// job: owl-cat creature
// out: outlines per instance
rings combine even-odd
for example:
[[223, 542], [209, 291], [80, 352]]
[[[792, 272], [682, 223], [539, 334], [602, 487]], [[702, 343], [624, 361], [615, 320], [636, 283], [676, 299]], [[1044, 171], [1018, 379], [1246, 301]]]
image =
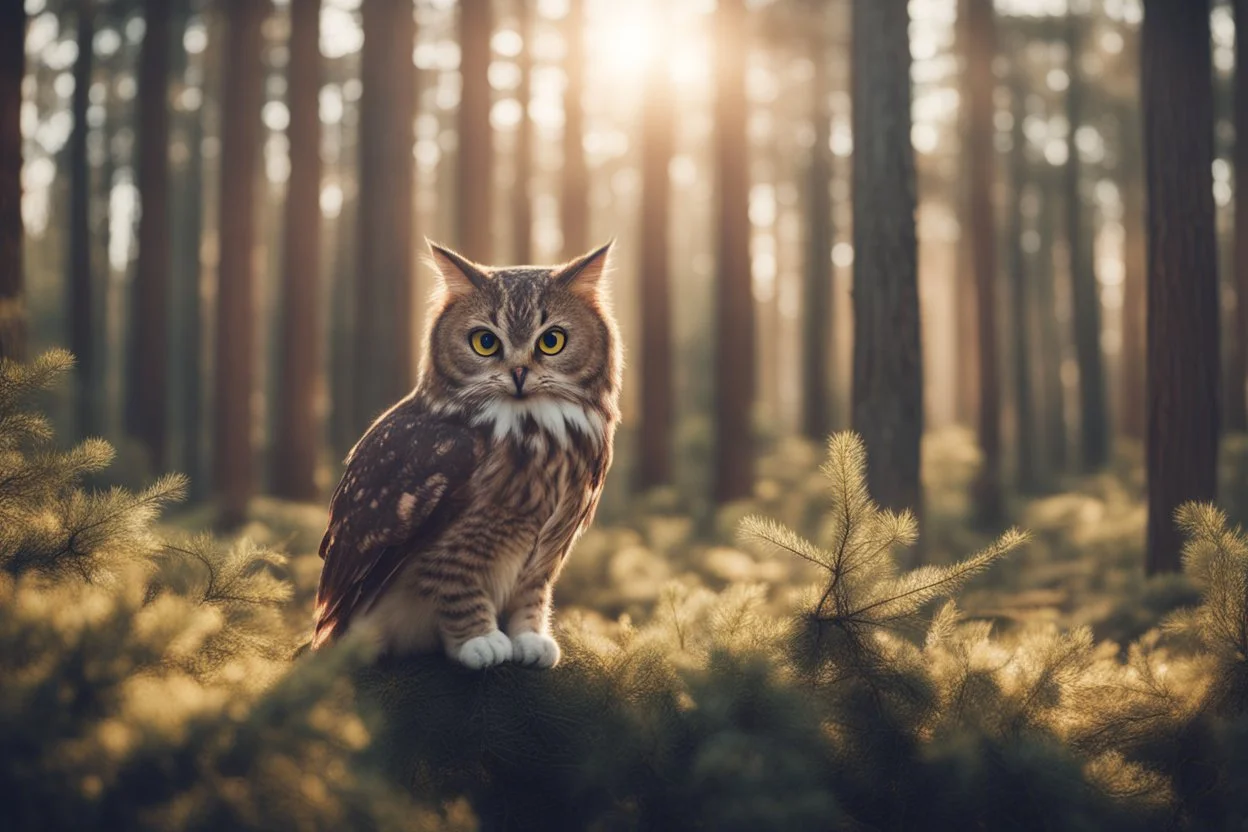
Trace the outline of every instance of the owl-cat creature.
[[621, 347], [604, 280], [610, 244], [560, 267], [486, 268], [442, 247], [430, 245], [438, 278], [417, 387], [373, 423], [348, 456], [345, 472], [331, 501], [329, 525], [319, 549], [324, 565], [317, 594], [314, 650], [353, 630], [366, 630], [386, 654], [444, 650], [451, 659], [475, 669], [509, 661], [546, 668], [557, 663], [561, 652], [549, 629], [553, 585], [572, 545], [593, 517], [611, 461], [622, 366]]

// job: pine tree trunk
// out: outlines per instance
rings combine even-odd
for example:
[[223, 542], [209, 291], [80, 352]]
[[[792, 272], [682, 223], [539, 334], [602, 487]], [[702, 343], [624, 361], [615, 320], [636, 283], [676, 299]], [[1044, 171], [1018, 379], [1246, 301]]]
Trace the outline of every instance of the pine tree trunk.
[[25, 39], [26, 19], [24, 3], [14, 0], [0, 3], [0, 359], [25, 359], [28, 323], [25, 304], [22, 255], [23, 231], [21, 204], [22, 135], [21, 130], [22, 83], [25, 69]]
[[1057, 308], [1057, 277], [1053, 249], [1057, 241], [1060, 200], [1056, 178], [1045, 162], [1040, 173], [1042, 191], [1039, 224], [1040, 245], [1037, 267], [1037, 299], [1038, 337], [1041, 347], [1036, 354], [1041, 365], [1039, 373], [1042, 403], [1041, 421], [1045, 452], [1046, 476], [1062, 473], [1066, 469], [1069, 440], [1066, 422], [1065, 391], [1061, 376], [1064, 346]]
[[529, 264], [533, 261], [532, 248], [532, 153], [533, 123], [529, 112], [532, 96], [532, 85], [534, 26], [532, 0], [517, 0], [517, 13], [522, 43], [522, 48], [516, 60], [520, 74], [520, 81], [516, 95], [522, 107], [521, 118], [517, 126], [516, 143], [516, 168], [512, 209], [514, 262], [518, 264]]
[[492, 257], [492, 192], [493, 146], [490, 122], [491, 96], [488, 75], [491, 53], [492, 19], [490, 0], [464, 0], [459, 5], [462, 92], [458, 114], [458, 138], [456, 221], [456, 244], [461, 253], [477, 262], [488, 263]]
[[93, 323], [95, 296], [92, 262], [90, 210], [91, 174], [87, 153], [89, 128], [87, 114], [93, 68], [94, 0], [79, 0], [77, 28], [78, 55], [74, 70], [75, 83], [71, 106], [73, 126], [69, 144], [70, 176], [70, 204], [68, 300], [69, 342], [71, 351], [76, 357], [76, 430], [79, 437], [100, 433], [95, 413], [98, 392], [92, 388], [96, 370], [95, 340]]
[[281, 355], [273, 477], [275, 494], [289, 499], [311, 501], [319, 496], [315, 477], [321, 438], [320, 402], [321, 342], [319, 301], [321, 236], [320, 191], [321, 180], [319, 94], [322, 71], [319, 45], [321, 0], [291, 0], [290, 57], [288, 67], [289, 130], [291, 167], [285, 206]]
[[854, 0], [852, 7], [852, 74], [854, 158], [853, 162], [854, 322], [853, 428], [864, 438], [868, 452], [868, 484], [873, 497], [885, 508], [921, 512], [920, 445], [923, 427], [923, 388], [917, 265], [915, 160], [911, 140], [911, 112], [909, 22], [906, 0]]
[[[356, 248], [360, 266], [357, 271], [355, 395], [357, 435], [386, 408], [408, 393], [414, 383], [413, 271], [412, 266], [414, 163], [415, 70], [412, 59], [416, 33], [411, 0], [365, 0], [362, 6], [364, 38], [361, 66], [363, 93], [360, 101], [358, 234]], [[460, 153], [472, 142], [461, 134]], [[465, 50], [464, 61], [472, 59]]]
[[1012, 193], [1010, 197], [1008, 230], [1011, 284], [1011, 322], [1014, 360], [1016, 477], [1019, 490], [1025, 493], [1034, 493], [1039, 487], [1035, 451], [1036, 429], [1032, 388], [1033, 380], [1031, 348], [1033, 340], [1028, 306], [1029, 292], [1026, 263], [1022, 240], [1024, 231], [1023, 200], [1028, 175], [1027, 142], [1025, 130], [1027, 87], [1023, 70], [1014, 68], [1012, 78], [1013, 125], [1010, 164]]
[[807, 213], [807, 247], [803, 309], [802, 351], [803, 433], [810, 439], [823, 443], [832, 431], [832, 400], [829, 368], [835, 364], [829, 322], [833, 319], [831, 254], [833, 234], [831, 193], [832, 167], [830, 155], [831, 114], [829, 96], [829, 72], [825, 39], [820, 32], [811, 37], [810, 46], [814, 72], [811, 88], [811, 108], [814, 127], [814, 143], [811, 150], [809, 177], [809, 203]]
[[669, 164], [671, 159], [673, 108], [666, 60], [650, 60], [645, 77], [646, 85], [642, 100], [641, 152], [641, 245], [639, 269], [641, 322], [640, 363], [641, 371], [638, 486], [644, 490], [672, 482], [672, 423], [674, 415], [671, 304], [669, 280], [669, 223], [670, 191]]
[[1124, 276], [1122, 322], [1120, 424], [1123, 435], [1142, 441], [1145, 434], [1146, 301], [1147, 287], [1147, 241], [1143, 167], [1139, 113], [1135, 106], [1124, 107], [1120, 120], [1122, 131], [1121, 183], [1123, 204], [1123, 248]]
[[1103, 467], [1110, 459], [1110, 442], [1106, 403], [1104, 359], [1101, 346], [1101, 302], [1095, 267], [1091, 223], [1086, 221], [1081, 188], [1081, 165], [1075, 136], [1082, 123], [1085, 94], [1081, 68], [1082, 46], [1082, 23], [1076, 14], [1068, 13], [1066, 23], [1069, 86], [1067, 93], [1067, 113], [1070, 126], [1068, 156], [1065, 168], [1066, 179], [1067, 231], [1070, 252], [1075, 350], [1079, 373], [1080, 432], [1082, 470], [1091, 471]]
[[219, 47], [219, 39], [211, 34], [207, 52], [197, 57], [188, 56], [188, 60], [197, 65], [200, 73], [202, 97], [200, 107], [188, 116], [189, 125], [188, 134], [189, 156], [187, 164], [185, 193], [180, 197], [183, 201], [186, 246], [175, 254], [181, 259], [182, 291], [181, 331], [178, 336], [182, 343], [181, 360], [183, 411], [181, 466], [190, 481], [190, 500], [202, 499], [207, 494], [204, 464], [203, 417], [204, 397], [204, 346], [203, 269], [201, 259], [204, 211], [204, 103], [209, 94], [210, 61], [212, 66], [211, 77], [215, 78], [216, 61], [214, 57]]
[[1214, 499], [1220, 422], [1220, 346], [1215, 210], [1212, 192], [1213, 126], [1209, 0], [1146, 0], [1142, 36], [1142, 94], [1149, 215], [1149, 253], [1147, 327], [1148, 344], [1147, 472], [1149, 487], [1147, 570], [1149, 574], [1181, 570], [1181, 538], [1174, 523], [1174, 511], [1185, 501]]
[[979, 369], [978, 381], [979, 397], [978, 439], [983, 458], [981, 470], [974, 486], [975, 509], [978, 522], [988, 528], [1000, 524], [1004, 515], [1000, 403], [1001, 396], [997, 322], [998, 288], [997, 237], [992, 196], [994, 173], [994, 79], [992, 66], [996, 51], [995, 16], [991, 0], [971, 0], [966, 4], [967, 64], [969, 101], [967, 144], [969, 183], [968, 217], [973, 270], [975, 275]]
[[260, 159], [263, 68], [261, 57], [262, 27], [268, 4], [247, 0], [222, 0], [226, 21], [222, 113], [218, 304], [217, 309], [214, 455], [216, 466], [214, 479], [220, 502], [220, 524], [228, 528], [242, 523], [255, 486], [255, 463], [252, 441], [254, 422], [252, 401], [256, 380], [256, 277], [254, 272], [256, 224], [256, 185]]
[[956, 190], [960, 234], [957, 246], [957, 272], [955, 276], [955, 382], [956, 388], [955, 417], [958, 422], [969, 426], [976, 424], [979, 417], [979, 358], [976, 275], [974, 265], [974, 240], [970, 215], [970, 197], [969, 178], [970, 156], [968, 148], [971, 126], [967, 104], [971, 97], [969, 67], [972, 41], [969, 25], [968, 4], [973, 0], [958, 0], [955, 29], [958, 51], [963, 57], [963, 69], [959, 80], [962, 105], [959, 110], [958, 127], [961, 152], [959, 162], [961, 174]]
[[749, 163], [744, 61], [747, 49], [745, 0], [721, 0], [715, 14], [715, 164], [718, 185], [717, 204], [717, 257], [715, 395], [716, 428], [714, 497], [720, 504], [752, 495], [754, 473], [752, 416], [755, 381], [754, 318], [750, 255], [749, 190]]
[[[1234, 114], [1237, 140], [1235, 147], [1235, 224], [1234, 277], [1236, 301], [1235, 312], [1235, 329], [1228, 373], [1231, 385], [1227, 391], [1228, 401], [1228, 431], [1248, 432], [1248, 48], [1240, 37], [1236, 39]], [[1248, 0], [1235, 0], [1234, 8], [1237, 32], [1248, 33]]]
[[170, 57], [170, 4], [164, 0], [146, 0], [144, 5], [145, 29], [138, 68], [138, 182], [141, 204], [138, 234], [138, 255], [133, 292], [131, 328], [133, 332], [129, 400], [131, 406], [128, 430], [146, 448], [153, 471], [165, 470], [167, 446], [169, 274], [173, 263], [170, 244], [168, 147], [169, 141], [169, 112], [168, 87]]
[[582, 99], [585, 68], [584, 25], [584, 0], [569, 0], [568, 11], [563, 23], [565, 46], [564, 66], [567, 77], [563, 98], [564, 115], [563, 158], [560, 211], [564, 259], [570, 259], [589, 248], [588, 237], [589, 198], [587, 171], [583, 146], [584, 116]]

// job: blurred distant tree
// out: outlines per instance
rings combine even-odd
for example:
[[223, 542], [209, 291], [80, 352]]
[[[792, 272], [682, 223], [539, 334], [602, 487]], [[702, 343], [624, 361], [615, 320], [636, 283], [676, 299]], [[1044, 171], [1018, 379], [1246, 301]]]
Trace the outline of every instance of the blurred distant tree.
[[[356, 250], [358, 261], [356, 280], [354, 402], [356, 408], [354, 433], [358, 436], [377, 415], [411, 390], [414, 379], [413, 263], [414, 123], [416, 102], [415, 69], [412, 58], [416, 34], [413, 4], [408, 0], [364, 0], [361, 8], [364, 39], [360, 70], [363, 88], [359, 106], [359, 194]], [[461, 158], [469, 142], [460, 134]]]
[[583, 143], [584, 124], [583, 97], [585, 66], [584, 30], [585, 26], [584, 0], [569, 0], [567, 13], [563, 22], [563, 35], [565, 43], [564, 68], [567, 77], [563, 95], [564, 120], [560, 215], [564, 258], [568, 259], [584, 252], [588, 247], [589, 188]]
[[[833, 315], [831, 254], [833, 237], [831, 187], [833, 175], [830, 143], [832, 115], [831, 111], [827, 30], [825, 25], [811, 25], [807, 35], [809, 55], [813, 65], [810, 106], [814, 132], [808, 173], [807, 244], [803, 306], [803, 431], [807, 437], [822, 442], [832, 431], [832, 390], [829, 369], [834, 363], [831, 319]], [[816, 24], [823, 24], [823, 17], [817, 17]]]
[[21, 130], [22, 84], [25, 68], [25, 35], [26, 23], [25, 4], [19, 0], [8, 0], [0, 4], [0, 358], [21, 358], [25, 356], [27, 333], [27, 315], [25, 307], [22, 257], [23, 231], [21, 204], [22, 135]]
[[[1138, 99], [1132, 97], [1119, 105], [1120, 156], [1119, 160], [1124, 232], [1123, 243], [1124, 282], [1123, 287], [1121, 372], [1121, 398], [1119, 404], [1119, 425], [1125, 436], [1142, 441], [1145, 434], [1145, 403], [1147, 255], [1147, 241], [1141, 125]], [[1134, 27], [1124, 27], [1124, 63], [1129, 67], [1139, 67], [1139, 36]]]
[[1095, 470], [1105, 465], [1109, 460], [1110, 442], [1105, 387], [1104, 359], [1101, 344], [1101, 305], [1093, 248], [1094, 232], [1083, 205], [1081, 163], [1077, 139], [1078, 130], [1084, 124], [1086, 95], [1082, 67], [1083, 30], [1086, 23], [1079, 14], [1069, 10], [1066, 19], [1066, 40], [1068, 59], [1067, 117], [1069, 122], [1068, 154], [1065, 169], [1066, 176], [1067, 232], [1070, 257], [1075, 350], [1079, 373], [1081, 463], [1084, 470]]
[[1148, 531], [1147, 572], [1180, 571], [1181, 537], [1174, 523], [1175, 509], [1189, 500], [1211, 500], [1215, 495], [1220, 422], [1219, 298], [1212, 174], [1213, 152], [1213, 118], [1209, 0], [1146, 0], [1142, 39], [1142, 94], [1149, 215], [1149, 256], [1147, 317], [1148, 397], [1147, 423]]
[[516, 128], [515, 171], [512, 206], [513, 259], [516, 264], [528, 264], [533, 261], [532, 246], [532, 213], [533, 124], [530, 114], [532, 86], [534, 24], [533, 0], [517, 0], [516, 9], [522, 45], [517, 61], [519, 72], [519, 83], [516, 94], [521, 106], [520, 120]]
[[462, 83], [458, 119], [457, 187], [456, 192], [456, 244], [462, 253], [477, 262], [488, 263], [492, 258], [493, 137], [490, 123], [491, 91], [489, 80], [492, 28], [491, 0], [463, 0], [459, 4], [460, 64]]
[[1234, 160], [1235, 182], [1235, 233], [1234, 270], [1236, 293], [1236, 325], [1228, 375], [1232, 385], [1228, 391], [1228, 431], [1248, 432], [1248, 50], [1241, 33], [1248, 32], [1248, 0], [1235, 0], [1234, 5], [1236, 29], [1241, 35], [1236, 40], [1234, 117], [1236, 139]]
[[751, 496], [753, 488], [754, 462], [752, 419], [755, 384], [755, 328], [751, 276], [749, 202], [749, 162], [746, 130], [748, 109], [745, 86], [745, 59], [747, 48], [745, 0], [721, 0], [715, 13], [715, 167], [718, 185], [716, 201], [717, 255], [715, 377], [715, 411], [716, 421], [714, 498], [721, 503]]
[[320, 424], [321, 332], [319, 307], [321, 218], [319, 197], [321, 181], [319, 95], [322, 71], [319, 45], [321, 0], [292, 0], [290, 10], [290, 53], [287, 85], [289, 106], [290, 172], [285, 206], [281, 360], [276, 407], [278, 429], [275, 436], [273, 484], [276, 495], [297, 500], [314, 500], [318, 495], [315, 477], [321, 438]]
[[638, 484], [643, 490], [672, 482], [672, 422], [674, 417], [671, 300], [669, 261], [670, 178], [669, 169], [672, 153], [674, 111], [667, 57], [663, 50], [655, 50], [645, 69], [641, 122], [641, 180], [639, 281], [642, 336], [639, 347], [641, 371]]
[[127, 421], [128, 433], [141, 441], [147, 452], [154, 471], [165, 470], [167, 446], [169, 277], [172, 264], [170, 242], [168, 146], [169, 142], [169, 105], [168, 86], [170, 61], [171, 5], [167, 0], [144, 0], [145, 27], [138, 68], [138, 185], [141, 203], [138, 233], [138, 257], [133, 287], [132, 332]]
[[262, 53], [262, 26], [270, 4], [253, 0], [221, 0], [226, 25], [222, 103], [219, 270], [216, 345], [214, 458], [216, 463], [214, 482], [220, 501], [220, 524], [226, 528], [242, 523], [255, 486], [252, 438], [254, 422], [252, 399], [255, 389], [256, 358], [254, 249], [256, 230], [256, 186], [259, 164], [263, 72]]
[[[206, 496], [208, 480], [204, 462], [204, 336], [203, 272], [201, 260], [204, 214], [204, 107], [209, 95], [216, 92], [219, 44], [220, 40], [205, 16], [199, 20], [208, 39], [200, 56], [185, 54], [184, 79], [187, 84], [198, 83], [200, 94], [198, 106], [185, 113], [183, 126], [188, 152], [181, 189], [175, 188], [180, 202], [180, 228], [175, 224], [175, 273], [181, 282], [177, 288], [176, 349], [181, 405], [179, 469], [188, 477], [189, 499], [196, 501]], [[185, 31], [185, 23], [208, 0], [182, 0], [183, 19], [179, 31]]]
[[1036, 289], [1037, 348], [1036, 359], [1039, 364], [1040, 418], [1046, 476], [1060, 472], [1066, 467], [1069, 441], [1065, 411], [1065, 390], [1061, 375], [1064, 356], [1063, 330], [1057, 307], [1057, 276], [1053, 250], [1058, 238], [1058, 227], [1060, 223], [1061, 193], [1055, 170], [1045, 161], [1040, 163], [1037, 175], [1041, 196], [1038, 225], [1039, 245], [1036, 267], [1037, 282]]
[[956, 47], [961, 59], [961, 69], [958, 79], [960, 102], [957, 125], [959, 141], [959, 175], [953, 196], [956, 202], [959, 224], [959, 235], [956, 252], [957, 264], [954, 283], [955, 319], [955, 418], [960, 423], [972, 426], [976, 424], [980, 414], [978, 380], [980, 370], [978, 355], [977, 286], [974, 249], [975, 242], [969, 215], [970, 203], [970, 156], [968, 148], [971, 125], [968, 103], [971, 97], [971, 62], [972, 38], [968, 28], [970, 17], [967, 8], [968, 0], [957, 0], [955, 30]]
[[884, 508], [921, 512], [920, 443], [924, 421], [920, 316], [917, 281], [916, 188], [914, 153], [911, 141], [911, 111], [909, 18], [906, 0], [854, 0], [852, 7], [853, 164], [854, 310], [853, 428], [863, 436], [869, 455], [867, 468], [870, 491]]
[[1011, 133], [1009, 219], [1007, 226], [1010, 281], [1011, 289], [1010, 299], [1016, 423], [1015, 428], [1016, 474], [1018, 488], [1025, 493], [1037, 490], [1039, 483], [1036, 461], [1036, 415], [1033, 392], [1034, 376], [1032, 367], [1033, 323], [1028, 307], [1034, 293], [1030, 292], [1023, 241], [1024, 227], [1024, 198], [1028, 180], [1027, 139], [1024, 128], [1027, 112], [1027, 96], [1026, 69], [1020, 66], [1022, 52], [1016, 50], [1010, 77], [1013, 124]]
[[100, 392], [94, 385], [96, 364], [94, 326], [96, 296], [92, 265], [90, 209], [91, 199], [91, 172], [87, 152], [89, 129], [87, 118], [94, 57], [95, 8], [93, 0], [79, 0], [77, 7], [77, 40], [78, 52], [74, 68], [74, 90], [71, 103], [73, 127], [69, 142], [70, 192], [69, 246], [67, 292], [70, 351], [76, 356], [76, 429], [79, 436], [100, 433], [95, 413]]
[[997, 236], [993, 200], [995, 160], [994, 137], [994, 82], [993, 63], [996, 51], [996, 23], [992, 0], [963, 0], [960, 10], [965, 16], [962, 30], [966, 38], [968, 108], [964, 150], [969, 177], [968, 228], [970, 249], [977, 290], [976, 298], [979, 370], [978, 382], [979, 400], [978, 439], [983, 458], [974, 490], [975, 508], [978, 522], [986, 526], [998, 525], [1004, 517], [1000, 415], [1001, 400], [997, 320], [998, 286]]

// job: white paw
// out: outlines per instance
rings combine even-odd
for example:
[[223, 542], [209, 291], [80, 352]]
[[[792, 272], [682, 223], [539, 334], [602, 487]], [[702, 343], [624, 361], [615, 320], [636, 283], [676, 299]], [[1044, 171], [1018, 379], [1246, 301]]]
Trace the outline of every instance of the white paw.
[[524, 632], [512, 637], [513, 659], [519, 664], [541, 668], [549, 668], [557, 664], [561, 656], [561, 651], [556, 641], [550, 635], [534, 632]]
[[494, 666], [511, 659], [513, 654], [512, 642], [499, 630], [495, 630], [485, 635], [471, 638], [460, 647], [455, 658], [468, 668], [476, 670]]

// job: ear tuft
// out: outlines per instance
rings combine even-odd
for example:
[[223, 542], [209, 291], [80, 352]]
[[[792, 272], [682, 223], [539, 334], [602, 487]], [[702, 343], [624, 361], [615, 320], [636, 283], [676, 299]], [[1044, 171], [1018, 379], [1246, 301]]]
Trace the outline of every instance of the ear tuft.
[[476, 264], [449, 248], [425, 239], [429, 250], [429, 259], [438, 277], [442, 289], [448, 294], [454, 296], [464, 295], [486, 287], [489, 279], [486, 269]]
[[615, 241], [613, 239], [606, 244], [555, 269], [552, 277], [555, 282], [576, 293], [591, 297], [598, 297], [602, 291], [603, 279], [609, 267], [610, 257]]

